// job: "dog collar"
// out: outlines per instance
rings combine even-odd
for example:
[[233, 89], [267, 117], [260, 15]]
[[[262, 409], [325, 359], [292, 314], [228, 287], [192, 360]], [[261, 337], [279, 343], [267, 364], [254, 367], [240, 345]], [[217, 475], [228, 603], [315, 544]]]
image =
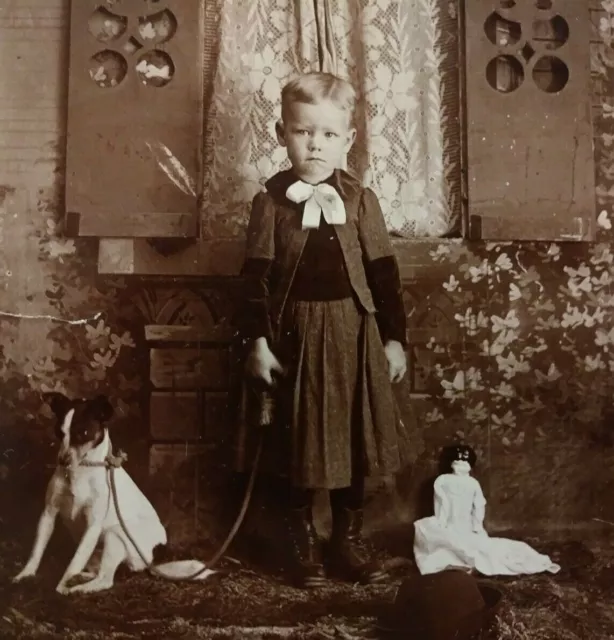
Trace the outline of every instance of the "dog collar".
[[[128, 457], [126, 453], [121, 450], [117, 455], [113, 455], [111, 451], [103, 461], [93, 461], [83, 460], [79, 462], [78, 466], [85, 467], [93, 467], [116, 468], [121, 467]], [[60, 466], [67, 467], [70, 466], [65, 463], [60, 463]]]
[[120, 451], [118, 455], [108, 454], [104, 461], [96, 462], [92, 461], [84, 460], [80, 462], [79, 466], [90, 467], [94, 467], [117, 468], [121, 467], [127, 459], [127, 453]]

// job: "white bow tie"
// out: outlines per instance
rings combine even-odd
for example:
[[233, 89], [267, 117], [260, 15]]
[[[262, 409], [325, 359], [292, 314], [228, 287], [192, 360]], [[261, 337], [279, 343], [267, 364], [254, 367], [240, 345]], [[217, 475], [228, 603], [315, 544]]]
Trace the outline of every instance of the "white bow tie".
[[316, 185], [309, 184], [302, 181], [297, 181], [286, 190], [286, 197], [293, 202], [298, 203], [305, 202], [302, 220], [302, 229], [319, 228], [321, 214], [328, 224], [340, 225], [346, 223], [346, 211], [342, 198], [333, 186], [323, 183]]

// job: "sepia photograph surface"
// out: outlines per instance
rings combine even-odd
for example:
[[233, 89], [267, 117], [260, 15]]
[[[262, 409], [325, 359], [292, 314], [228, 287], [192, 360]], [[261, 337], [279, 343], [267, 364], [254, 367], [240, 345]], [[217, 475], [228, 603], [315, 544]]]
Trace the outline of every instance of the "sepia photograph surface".
[[412, 640], [610, 640], [614, 632], [614, 255], [614, 0], [0, 0], [0, 638]]

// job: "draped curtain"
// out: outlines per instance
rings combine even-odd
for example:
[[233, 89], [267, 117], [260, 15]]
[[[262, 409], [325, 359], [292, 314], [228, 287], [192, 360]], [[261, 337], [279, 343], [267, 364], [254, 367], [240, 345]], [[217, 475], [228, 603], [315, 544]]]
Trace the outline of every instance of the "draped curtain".
[[378, 194], [390, 233], [401, 236], [439, 236], [450, 230], [453, 214], [449, 185], [450, 165], [446, 160], [445, 111], [442, 106], [443, 91], [441, 65], [446, 54], [442, 53], [438, 0], [218, 0], [219, 20], [219, 50], [207, 120], [204, 156], [203, 222], [205, 235], [232, 235], [246, 223], [252, 197], [275, 172], [288, 166], [285, 150], [279, 146], [275, 136], [275, 123], [280, 116], [280, 91], [284, 83], [301, 72], [316, 70], [331, 71], [351, 81], [359, 94], [356, 118], [358, 138], [347, 160], [348, 169]]

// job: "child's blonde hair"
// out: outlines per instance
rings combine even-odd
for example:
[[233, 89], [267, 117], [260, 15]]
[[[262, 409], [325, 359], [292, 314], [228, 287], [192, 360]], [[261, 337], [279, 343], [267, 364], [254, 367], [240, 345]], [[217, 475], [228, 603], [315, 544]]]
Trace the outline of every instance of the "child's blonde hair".
[[299, 76], [286, 84], [281, 91], [282, 113], [282, 121], [286, 122], [289, 110], [294, 103], [316, 104], [323, 100], [330, 100], [339, 108], [347, 112], [350, 124], [353, 119], [356, 102], [356, 92], [349, 82], [330, 73], [322, 72], [311, 72]]

